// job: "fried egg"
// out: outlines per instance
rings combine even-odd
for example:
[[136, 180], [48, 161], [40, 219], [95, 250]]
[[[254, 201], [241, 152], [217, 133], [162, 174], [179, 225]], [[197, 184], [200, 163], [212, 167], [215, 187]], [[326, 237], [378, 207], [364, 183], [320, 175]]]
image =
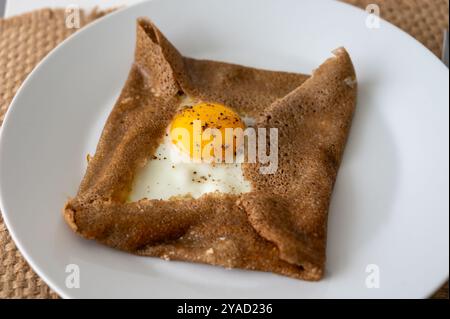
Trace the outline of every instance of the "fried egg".
[[[242, 116], [228, 106], [217, 103], [198, 101], [183, 95], [180, 99], [179, 108], [168, 127], [165, 135], [155, 152], [144, 166], [137, 171], [129, 197], [129, 201], [136, 201], [144, 198], [165, 200], [176, 197], [198, 198], [204, 194], [215, 192], [231, 194], [240, 194], [251, 190], [250, 182], [244, 178], [239, 157], [243, 155], [239, 152], [242, 141], [236, 135], [230, 136], [230, 129], [244, 129], [254, 123], [254, 118]], [[225, 161], [225, 158], [229, 160], [231, 155], [233, 162]], [[207, 133], [206, 137], [200, 138], [203, 133]]]

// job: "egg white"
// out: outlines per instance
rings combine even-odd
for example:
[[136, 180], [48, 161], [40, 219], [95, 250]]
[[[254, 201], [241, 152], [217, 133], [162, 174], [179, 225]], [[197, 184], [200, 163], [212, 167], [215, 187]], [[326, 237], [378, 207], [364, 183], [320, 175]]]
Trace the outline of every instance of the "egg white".
[[[172, 142], [169, 134], [166, 134], [153, 156], [145, 165], [137, 171], [134, 179], [131, 192], [129, 196], [129, 201], [136, 201], [144, 198], [151, 199], [161, 199], [166, 200], [175, 197], [187, 197], [198, 198], [204, 194], [215, 192], [231, 194], [239, 194], [251, 191], [251, 185], [249, 181], [245, 180], [240, 163], [200, 163], [191, 161], [186, 154], [182, 154], [179, 150]], [[253, 118], [247, 116], [241, 118], [246, 125], [251, 126], [254, 122]], [[185, 97], [180, 105], [191, 105], [195, 102]]]

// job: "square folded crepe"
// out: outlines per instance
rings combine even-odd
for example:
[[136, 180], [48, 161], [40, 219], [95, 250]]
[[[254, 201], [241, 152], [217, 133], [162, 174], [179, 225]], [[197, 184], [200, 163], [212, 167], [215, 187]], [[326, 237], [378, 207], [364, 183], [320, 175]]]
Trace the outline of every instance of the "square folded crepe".
[[[340, 48], [310, 76], [300, 74], [262, 70], [233, 64], [183, 57], [149, 20], [139, 19], [137, 23], [137, 36], [134, 61], [126, 83], [105, 125], [94, 156], [89, 160], [88, 167], [77, 194], [66, 203], [63, 211], [66, 222], [77, 234], [112, 247], [139, 255], [210, 264], [219, 266], [272, 272], [304, 280], [319, 280], [324, 274], [328, 210], [333, 188], [351, 124], [356, 102], [356, 76], [351, 60], [345, 49]], [[260, 163], [247, 163], [242, 165], [244, 177], [251, 183], [251, 191], [240, 194], [207, 193], [199, 198], [145, 199], [133, 202], [127, 201], [137, 169], [143, 165], [155, 151], [178, 108], [179, 95], [187, 94], [200, 100], [220, 103], [256, 118], [256, 127], [278, 127], [278, 168], [274, 174], [259, 174]]]

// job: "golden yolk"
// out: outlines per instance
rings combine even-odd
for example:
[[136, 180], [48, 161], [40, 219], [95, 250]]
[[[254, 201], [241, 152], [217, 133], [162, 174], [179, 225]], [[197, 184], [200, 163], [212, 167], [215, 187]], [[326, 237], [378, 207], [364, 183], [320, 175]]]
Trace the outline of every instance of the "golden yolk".
[[222, 104], [201, 102], [193, 106], [189, 106], [183, 109], [176, 114], [170, 126], [170, 136], [173, 143], [183, 152], [189, 155], [191, 159], [202, 160], [209, 160], [212, 158], [217, 158], [215, 150], [221, 149], [222, 162], [225, 158], [225, 153], [227, 149], [232, 148], [232, 154], [236, 156], [236, 150], [239, 145], [235, 144], [242, 142], [236, 139], [236, 131], [230, 136], [230, 131], [225, 129], [245, 129], [245, 125], [237, 113], [230, 108]]

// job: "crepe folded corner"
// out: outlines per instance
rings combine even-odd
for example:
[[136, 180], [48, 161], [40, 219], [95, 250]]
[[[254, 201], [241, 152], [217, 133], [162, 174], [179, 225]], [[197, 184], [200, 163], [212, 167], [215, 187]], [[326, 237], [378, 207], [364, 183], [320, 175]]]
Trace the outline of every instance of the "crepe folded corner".
[[[65, 220], [75, 232], [88, 239], [94, 239], [106, 245], [139, 255], [210, 264], [231, 268], [267, 271], [305, 280], [319, 280], [324, 272], [328, 210], [333, 188], [351, 124], [356, 102], [356, 76], [351, 60], [345, 49], [341, 48], [310, 75], [262, 70], [233, 64], [183, 57], [149, 20], [139, 19], [137, 23], [137, 36], [134, 61], [126, 83], [105, 125], [94, 156], [90, 160], [77, 194], [67, 202], [63, 210]], [[243, 174], [252, 186], [252, 191], [236, 195], [213, 193], [206, 194], [197, 199], [190, 198], [163, 200], [144, 199], [134, 202], [126, 201], [136, 170], [154, 153], [178, 107], [178, 98], [183, 93], [201, 100], [220, 103], [257, 118], [255, 127], [278, 128], [278, 168], [274, 174], [260, 174], [260, 164], [243, 163]]]

